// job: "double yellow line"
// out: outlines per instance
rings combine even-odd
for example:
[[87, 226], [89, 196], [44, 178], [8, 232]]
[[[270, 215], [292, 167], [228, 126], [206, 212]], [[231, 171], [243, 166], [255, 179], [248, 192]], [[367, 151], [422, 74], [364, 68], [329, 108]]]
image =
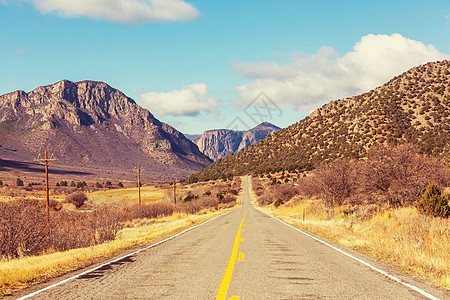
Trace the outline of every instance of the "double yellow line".
[[[238, 254], [239, 242], [244, 240], [241, 240], [240, 235], [243, 231], [242, 227], [246, 224], [244, 224], [246, 218], [247, 208], [246, 206], [243, 218], [240, 223], [240, 225], [235, 238], [232, 252], [228, 266], [224, 277], [221, 284], [216, 300], [222, 300], [226, 299], [226, 297], [229, 286], [231, 280], [232, 274], [234, 267]], [[243, 261], [243, 253], [239, 253], [238, 261]], [[238, 299], [240, 298], [235, 296], [229, 299]]]

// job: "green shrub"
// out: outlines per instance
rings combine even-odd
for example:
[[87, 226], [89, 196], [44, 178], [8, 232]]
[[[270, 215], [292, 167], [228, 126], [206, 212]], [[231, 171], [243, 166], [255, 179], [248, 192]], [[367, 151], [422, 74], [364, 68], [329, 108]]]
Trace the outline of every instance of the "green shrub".
[[194, 198], [195, 200], [195, 195], [190, 192], [188, 192], [188, 195], [184, 198], [184, 202], [188, 202], [193, 200]]
[[284, 201], [282, 199], [278, 198], [274, 203], [274, 205], [277, 209], [279, 206], [284, 204]]
[[117, 185], [121, 188], [123, 188], [124, 187], [122, 182], [119, 182]]
[[24, 186], [24, 182], [19, 178], [17, 178], [16, 181], [16, 185], [19, 186]]
[[417, 207], [419, 211], [423, 214], [432, 216], [437, 217], [442, 217], [446, 218], [450, 216], [450, 207], [446, 195], [442, 194], [442, 193], [438, 186], [433, 182], [427, 187], [427, 188], [424, 194], [421, 199], [417, 203]]

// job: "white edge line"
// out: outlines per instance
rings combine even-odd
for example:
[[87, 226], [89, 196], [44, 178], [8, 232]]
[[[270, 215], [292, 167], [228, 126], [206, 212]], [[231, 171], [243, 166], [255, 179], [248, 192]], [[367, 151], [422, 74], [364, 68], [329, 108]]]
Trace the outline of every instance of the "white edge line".
[[105, 266], [112, 264], [123, 259], [137, 254], [148, 249], [155, 247], [159, 245], [175, 238], [185, 233], [205, 224], [218, 218], [226, 215], [236, 210], [234, 209], [232, 210], [220, 215], [206, 221], [198, 225], [191, 227], [180, 232], [156, 243], [145, 247], [133, 252], [98, 266], [92, 269], [85, 271], [74, 276], [61, 281], [34, 292], [21, 297], [16, 300], [21, 300], [30, 298], [38, 294], [50, 289], [82, 276], [86, 274], [90, 273]]
[[415, 286], [405, 282], [398, 278], [362, 260], [322, 240], [305, 232], [298, 228], [279, 219], [261, 210], [258, 210], [271, 217], [285, 225], [290, 227], [299, 232], [325, 245], [339, 252], [340, 253], [345, 255], [354, 260], [385, 276], [386, 277], [411, 289], [430, 299], [435, 300], [441, 300], [434, 296]]

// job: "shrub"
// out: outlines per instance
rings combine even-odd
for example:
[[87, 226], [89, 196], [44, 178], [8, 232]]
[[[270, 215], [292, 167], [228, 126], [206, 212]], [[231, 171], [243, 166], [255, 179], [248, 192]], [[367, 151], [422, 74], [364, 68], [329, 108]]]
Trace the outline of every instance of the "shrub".
[[4, 181], [0, 180], [0, 186], [3, 186], [3, 182]]
[[184, 202], [188, 202], [194, 199], [195, 199], [195, 195], [190, 192], [189, 192], [187, 196], [184, 198]]
[[76, 186], [78, 187], [76, 188], [82, 188], [87, 186], [87, 183], [84, 181], [80, 182], [78, 182]]
[[236, 201], [236, 197], [234, 196], [226, 196], [219, 201], [221, 203], [227, 203], [234, 202]]
[[355, 184], [356, 180], [353, 167], [352, 162], [348, 160], [336, 160], [336, 161], [319, 166], [315, 172], [315, 177], [312, 183], [316, 191], [328, 207], [332, 207], [342, 205], [345, 199], [349, 198], [355, 189], [356, 188]]
[[117, 185], [121, 188], [123, 188], [124, 187], [122, 182], [119, 182]]
[[437, 217], [442, 217], [446, 218], [450, 216], [450, 207], [446, 195], [442, 194], [441, 190], [439, 188], [436, 183], [432, 182], [427, 188], [424, 194], [421, 199], [417, 203], [417, 207], [419, 211], [423, 214], [432, 216]]
[[284, 201], [282, 199], [278, 198], [274, 203], [274, 205], [277, 209], [279, 206], [284, 204]]
[[71, 203], [75, 205], [78, 208], [82, 206], [88, 198], [87, 197], [83, 192], [79, 191], [72, 194], [66, 196], [65, 200], [67, 203]]
[[98, 182], [96, 182], [95, 187], [98, 188], [103, 188], [102, 184], [101, 184]]
[[233, 189], [229, 190], [229, 193], [233, 195], [237, 195], [239, 193], [237, 192], [239, 191]]
[[19, 178], [17, 178], [16, 181], [16, 186], [24, 186], [24, 182]]

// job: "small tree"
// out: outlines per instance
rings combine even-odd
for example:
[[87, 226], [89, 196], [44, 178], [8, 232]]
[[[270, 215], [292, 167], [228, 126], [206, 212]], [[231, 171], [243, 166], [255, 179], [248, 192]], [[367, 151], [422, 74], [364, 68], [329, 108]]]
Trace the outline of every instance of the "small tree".
[[3, 186], [3, 182], [4, 181], [0, 180], [0, 186]]
[[450, 207], [446, 195], [442, 194], [441, 190], [439, 188], [436, 183], [432, 182], [427, 188], [424, 194], [421, 199], [417, 203], [417, 207], [419, 211], [423, 214], [432, 216], [437, 217], [442, 217], [446, 218], [450, 216]]
[[24, 186], [24, 184], [23, 180], [22, 180], [19, 178], [17, 178], [16, 181], [16, 185], [19, 186]]
[[124, 187], [122, 182], [120, 182], [116, 185], [118, 185], [118, 187], [123, 188]]
[[103, 188], [102, 184], [101, 184], [98, 182], [96, 182], [95, 187], [98, 188]]
[[111, 181], [106, 181], [105, 186], [107, 188], [108, 188], [112, 187], [112, 185]]

